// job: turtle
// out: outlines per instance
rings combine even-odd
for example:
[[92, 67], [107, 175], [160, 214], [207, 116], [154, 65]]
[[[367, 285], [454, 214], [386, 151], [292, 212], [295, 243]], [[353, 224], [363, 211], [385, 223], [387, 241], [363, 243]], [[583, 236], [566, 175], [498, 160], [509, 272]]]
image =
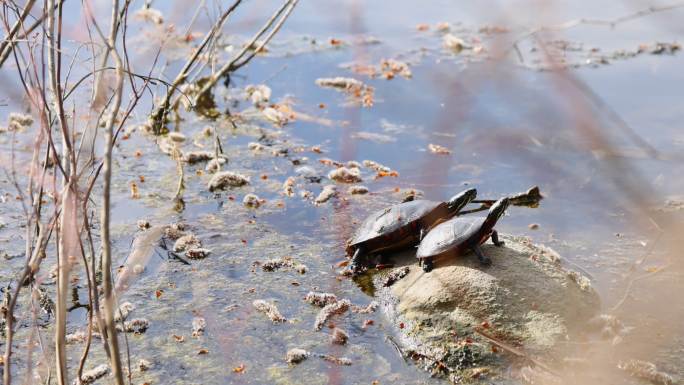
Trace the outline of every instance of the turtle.
[[367, 255], [381, 251], [398, 250], [417, 245], [430, 228], [439, 221], [454, 217], [466, 205], [476, 198], [477, 192], [475, 188], [462, 191], [445, 202], [439, 202], [427, 200], [414, 200], [397, 204], [375, 212], [366, 219], [357, 230], [355, 234], [347, 243], [346, 252], [353, 257], [349, 269], [353, 275], [358, 274], [365, 261]]
[[491, 259], [484, 254], [480, 246], [490, 238], [495, 246], [501, 246], [505, 243], [499, 240], [497, 231], [493, 228], [510, 204], [509, 198], [501, 198], [491, 206], [486, 217], [463, 216], [450, 219], [435, 226], [421, 241], [416, 254], [420, 264], [425, 272], [431, 272], [435, 258], [446, 256], [455, 256], [471, 250], [476, 254], [481, 264], [486, 266], [491, 264]]

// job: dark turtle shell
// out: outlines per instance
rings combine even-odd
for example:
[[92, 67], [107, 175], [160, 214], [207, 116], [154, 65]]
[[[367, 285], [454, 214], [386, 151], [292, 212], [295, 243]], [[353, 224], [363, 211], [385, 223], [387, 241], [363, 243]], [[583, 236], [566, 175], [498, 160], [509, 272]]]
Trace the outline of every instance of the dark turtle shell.
[[433, 257], [471, 243], [480, 241], [483, 224], [485, 223], [486, 217], [457, 217], [444, 222], [436, 226], [424, 237], [417, 251], [416, 255], [418, 259]]
[[[425, 218], [430, 217], [437, 211], [444, 211], [443, 215], [448, 214], [446, 203], [426, 200], [416, 200], [394, 205], [378, 211], [369, 216], [359, 227], [356, 233], [349, 241], [348, 245], [352, 247], [387, 236], [391, 237], [394, 233], [401, 232], [406, 229], [411, 227], [417, 222]], [[415, 230], [417, 236], [420, 229], [418, 226]], [[435, 220], [439, 218], [435, 216]]]

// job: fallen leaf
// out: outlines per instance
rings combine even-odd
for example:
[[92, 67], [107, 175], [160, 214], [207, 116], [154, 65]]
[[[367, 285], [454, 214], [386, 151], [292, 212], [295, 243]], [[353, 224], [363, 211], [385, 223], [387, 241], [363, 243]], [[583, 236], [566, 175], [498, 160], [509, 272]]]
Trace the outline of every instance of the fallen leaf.
[[246, 368], [245, 364], [241, 364], [238, 366], [233, 368], [232, 370], [234, 373], [238, 373], [240, 374], [244, 373], [244, 372]]

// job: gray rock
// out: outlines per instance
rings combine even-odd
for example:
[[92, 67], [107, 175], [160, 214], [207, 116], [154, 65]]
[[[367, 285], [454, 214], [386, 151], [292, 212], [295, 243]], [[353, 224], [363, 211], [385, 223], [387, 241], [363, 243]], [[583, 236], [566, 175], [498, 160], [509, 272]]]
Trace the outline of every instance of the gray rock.
[[466, 380], [485, 373], [489, 376], [498, 376], [507, 366], [506, 356], [491, 350], [491, 342], [474, 331], [478, 328], [508, 344], [519, 346], [528, 353], [550, 355], [568, 335], [585, 325], [599, 310], [599, 298], [587, 279], [575, 272], [571, 273], [562, 267], [558, 254], [546, 247], [535, 245], [525, 238], [503, 236], [506, 246], [483, 245], [483, 251], [494, 261], [490, 267], [481, 267], [472, 252], [450, 260], [437, 260], [434, 270], [427, 274], [418, 266], [413, 253], [407, 253], [405, 263], [409, 264], [409, 273], [389, 287], [385, 287], [386, 273], [374, 276], [376, 290], [383, 302], [383, 308], [398, 328], [402, 349], [423, 358], [428, 369], [434, 369], [439, 361], [444, 364], [453, 377]]

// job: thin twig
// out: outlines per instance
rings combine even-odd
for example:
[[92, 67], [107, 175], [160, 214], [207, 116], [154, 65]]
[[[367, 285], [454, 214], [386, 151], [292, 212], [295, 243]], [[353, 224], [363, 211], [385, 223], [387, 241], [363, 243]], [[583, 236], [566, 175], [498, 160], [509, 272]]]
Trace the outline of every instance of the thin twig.
[[630, 274], [629, 275], [630, 279], [628, 283], [624, 293], [620, 300], [611, 308], [611, 312], [614, 313], [625, 303], [629, 296], [632, 288], [635, 283], [640, 280], [644, 279], [662, 271], [665, 268], [658, 269], [654, 271], [646, 273], [640, 276], [636, 277], [633, 276], [637, 266], [642, 266], [650, 255], [651, 255], [659, 241], [664, 233], [663, 231], [659, 231], [655, 239], [651, 242], [650, 246], [646, 251], [642, 257], [632, 265]]
[[660, 6], [649, 6], [649, 7], [632, 13], [621, 16], [611, 20], [580, 18], [567, 21], [559, 24], [548, 26], [542, 26], [527, 32], [514, 40], [515, 45], [516, 44], [541, 32], [548, 31], [557, 31], [569, 29], [581, 25], [592, 25], [607, 26], [611, 28], [614, 28], [620, 24], [636, 19], [640, 17], [652, 15], [657, 13], [664, 12], [684, 7], [684, 2], [679, 1], [668, 5]]
[[[35, 3], [35, 0], [28, 0], [24, 7], [24, 9], [11, 29], [6, 37], [0, 43], [0, 52], [4, 57], [6, 48], [11, 45], [12, 45], [16, 35], [19, 31], [24, 23], [26, 19], [29, 15]], [[7, 54], [9, 56], [9, 49]]]
[[159, 107], [153, 115], [152, 119], [154, 123], [154, 130], [156, 134], [160, 133], [163, 126], [164, 120], [169, 111], [171, 98], [178, 88], [186, 82], [188, 74], [208, 44], [215, 36], [222, 27], [228, 18], [239, 5], [242, 0], [236, 0], [221, 16], [217, 22], [205, 36], [203, 40], [193, 54], [188, 60], [178, 74], [172, 83]]
[[528, 360], [537, 366], [556, 376], [560, 376], [558, 372], [521, 350], [505, 343], [501, 341], [495, 337], [489, 334], [478, 328], [474, 328], [473, 331], [481, 336], [490, 342], [513, 354], [524, 358]]
[[[258, 32], [254, 36], [244, 48], [231, 60], [222, 67], [208, 79], [198, 93], [193, 104], [197, 105], [197, 100], [207, 94], [221, 78], [245, 65], [258, 53], [262, 51], [265, 46], [269, 42], [282, 26], [292, 12], [298, 1], [299, 0], [287, 0], [272, 16]], [[262, 42], [257, 45], [258, 40], [271, 28], [270, 32]], [[254, 49], [246, 58], [240, 61], [247, 53], [250, 49]]]

